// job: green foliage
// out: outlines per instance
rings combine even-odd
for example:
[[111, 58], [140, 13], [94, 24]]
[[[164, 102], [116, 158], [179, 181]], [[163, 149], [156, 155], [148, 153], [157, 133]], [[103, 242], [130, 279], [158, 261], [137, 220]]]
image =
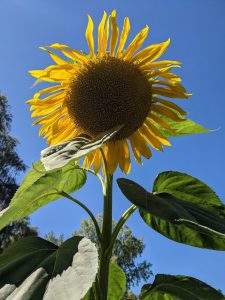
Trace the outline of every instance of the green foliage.
[[142, 187], [133, 181], [125, 179], [118, 179], [118, 183], [120, 188], [126, 197], [133, 203], [139, 207], [141, 215], [145, 222], [154, 229], [167, 237], [176, 241], [198, 247], [219, 250], [225, 250], [225, 206], [208, 186], [199, 180], [187, 174], [176, 172], [162, 172], [156, 179], [153, 188], [153, 193], [149, 193]]
[[[165, 137], [176, 137], [191, 134], [197, 134], [211, 132], [213, 131], [207, 129], [203, 126], [189, 119], [184, 119], [184, 121], [180, 122], [174, 121], [167, 117], [159, 114], [159, 117], [169, 125], [172, 130], [167, 130], [161, 127], [158, 123], [154, 123], [155, 126], [158, 127]], [[179, 116], [181, 118], [183, 117], [176, 112]]]
[[33, 166], [26, 176], [20, 187], [17, 191], [10, 204], [9, 208], [3, 214], [0, 218], [0, 228], [2, 228], [8, 223], [19, 219], [32, 213], [36, 210], [52, 201], [53, 201], [62, 197], [61, 192], [71, 193], [79, 189], [85, 184], [86, 180], [86, 175], [85, 171], [75, 166], [74, 164], [70, 163], [64, 167], [53, 171], [45, 172], [44, 168], [40, 161]]
[[[108, 295], [107, 300], [119, 300], [124, 299], [123, 297], [125, 293], [126, 289], [126, 276], [122, 269], [118, 266], [115, 262], [111, 261], [109, 267], [109, 272], [108, 291]], [[85, 296], [80, 300], [94, 300], [96, 299], [94, 295], [94, 288], [92, 287]]]
[[41, 267], [43, 267], [50, 277], [51, 278], [55, 277], [57, 274], [61, 274], [63, 270], [67, 269], [71, 265], [73, 256], [78, 250], [78, 245], [82, 238], [83, 237], [73, 237], [64, 242], [60, 247], [58, 247], [50, 242], [38, 237], [28, 237], [20, 240], [9, 246], [0, 256], [0, 285], [9, 284], [18, 284], [27, 278], [26, 277], [34, 271]]
[[[139, 239], [134, 236], [131, 230], [128, 226], [124, 225], [119, 234], [117, 238], [114, 246], [112, 255], [113, 255], [115, 261], [117, 262], [118, 266], [122, 268], [126, 275], [127, 291], [133, 286], [139, 284], [142, 280], [147, 281], [152, 274], [151, 267], [152, 266], [149, 262], [145, 261], [138, 262], [134, 261], [139, 257], [140, 257], [144, 250], [145, 246], [143, 242], [143, 239]], [[96, 244], [97, 238], [94, 226], [92, 220], [89, 218], [81, 222], [81, 226], [80, 230], [74, 232], [73, 235], [78, 235], [85, 236]], [[103, 217], [101, 213], [97, 217], [97, 221], [101, 229], [102, 227]], [[113, 220], [113, 227], [114, 229], [117, 223]]]
[[191, 277], [176, 275], [177, 276], [158, 274], [155, 278], [153, 284], [143, 286], [140, 299], [143, 300], [191, 300], [198, 300], [202, 299], [207, 300], [224, 300], [225, 298], [220, 292], [214, 289], [210, 286], [206, 284], [201, 281]]
[[58, 238], [55, 235], [53, 231], [48, 232], [50, 233], [45, 234], [45, 239], [58, 246], [60, 246], [64, 241], [64, 234], [60, 234]]
[[192, 202], [206, 209], [211, 209], [214, 213], [214, 206], [222, 207], [222, 203], [219, 198], [211, 188], [207, 185], [198, 179], [194, 177], [187, 174], [174, 171], [167, 172], [163, 172], [158, 175], [154, 182], [153, 187], [153, 193], [159, 194], [162, 193], [167, 193], [179, 198]]
[[16, 180], [16, 175], [20, 172], [25, 170], [25, 165], [17, 153], [16, 148], [19, 142], [14, 137], [10, 136], [10, 132], [12, 119], [12, 115], [9, 112], [9, 106], [6, 97], [0, 95], [0, 164], [1, 168], [0, 169], [0, 187], [1, 185], [0, 194], [0, 210], [3, 209], [9, 205], [11, 199], [16, 191], [18, 187]]
[[109, 272], [108, 292], [108, 295], [107, 300], [121, 300], [126, 290], [126, 276], [122, 269], [115, 263], [113, 262], [110, 263]]
[[20, 220], [15, 222], [12, 222], [0, 231], [0, 253], [11, 244], [19, 240], [23, 237], [30, 236], [37, 236], [37, 228], [33, 227], [30, 226], [30, 223], [29, 218], [24, 218]]
[[[98, 260], [97, 250], [93, 244], [85, 238], [81, 237], [73, 237], [67, 240], [59, 247], [41, 238], [35, 237], [24, 238], [10, 246], [0, 255], [0, 296], [5, 293], [9, 284], [11, 288], [9, 293], [14, 292], [9, 296], [13, 299], [23, 295], [23, 299], [31, 300], [36, 299], [42, 299], [45, 292], [44, 299], [48, 300], [55, 299], [56, 294], [58, 300], [71, 299], [79, 299], [85, 294], [92, 284], [95, 278], [97, 272]], [[69, 283], [74, 282], [72, 287]]]
[[[18, 173], [25, 170], [25, 165], [17, 153], [16, 149], [18, 142], [15, 138], [10, 135], [11, 124], [12, 120], [12, 116], [9, 112], [9, 106], [6, 97], [0, 95], [0, 167], [0, 211], [8, 206], [13, 196], [18, 188], [16, 177]], [[30, 227], [29, 219], [27, 217], [16, 222], [12, 222], [7, 226], [0, 232], [0, 254], [2, 250], [15, 241], [19, 240], [21, 237], [30, 235], [35, 236], [37, 235], [37, 229], [33, 227]]]
[[127, 292], [126, 293], [123, 298], [123, 300], [137, 300], [140, 298], [131, 291], [129, 291]]

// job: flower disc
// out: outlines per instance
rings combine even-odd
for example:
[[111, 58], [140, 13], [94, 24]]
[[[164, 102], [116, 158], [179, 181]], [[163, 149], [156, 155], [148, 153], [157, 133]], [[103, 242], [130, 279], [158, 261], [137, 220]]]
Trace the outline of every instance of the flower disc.
[[85, 132], [94, 137], [99, 134], [112, 128], [119, 125], [124, 125], [120, 132], [116, 135], [115, 139], [121, 139], [129, 137], [132, 134], [142, 125], [149, 112], [151, 104], [151, 85], [146, 77], [134, 63], [113, 57], [103, 57], [105, 58], [93, 60], [84, 65], [78, 74], [71, 81], [66, 103], [68, 110], [70, 116], [79, 127]]

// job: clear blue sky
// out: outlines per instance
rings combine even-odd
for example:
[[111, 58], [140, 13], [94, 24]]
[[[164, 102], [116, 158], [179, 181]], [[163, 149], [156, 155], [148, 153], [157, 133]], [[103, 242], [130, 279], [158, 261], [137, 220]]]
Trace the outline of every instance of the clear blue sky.
[[[20, 142], [18, 149], [19, 153], [29, 167], [33, 161], [38, 160], [40, 151], [46, 147], [45, 141], [38, 136], [38, 128], [31, 126], [29, 107], [25, 103], [39, 87], [31, 88], [34, 79], [26, 72], [30, 69], [38, 69], [49, 65], [51, 61], [46, 53], [37, 48], [57, 42], [68, 44], [77, 49], [87, 50], [84, 34], [87, 21], [87, 14], [91, 14], [95, 22], [99, 22], [104, 9], [109, 13], [116, 7], [118, 14], [118, 21], [121, 27], [124, 17], [129, 16], [131, 20], [131, 37], [147, 24], [150, 26], [150, 34], [145, 45], [152, 43], [164, 41], [170, 36], [172, 44], [163, 58], [183, 61], [183, 67], [179, 72], [188, 91], [194, 94], [189, 100], [179, 100], [182, 107], [189, 111], [189, 117], [211, 129], [221, 128], [215, 133], [171, 139], [173, 146], [166, 149], [164, 153], [155, 152], [151, 160], [145, 160], [142, 167], [133, 164], [132, 171], [128, 177], [140, 183], [150, 190], [154, 178], [159, 172], [167, 170], [175, 170], [188, 173], [204, 181], [214, 189], [224, 202], [225, 200], [225, 187], [224, 183], [225, 173], [225, 99], [224, 95], [225, 45], [225, 0], [125, 0], [121, 1], [65, 0], [1, 0], [0, 7], [1, 11], [0, 28], [0, 90], [7, 95], [14, 116], [12, 134], [17, 137]], [[128, 223], [137, 237], [144, 237], [146, 248], [142, 257], [153, 263], [153, 273], [183, 274], [195, 277], [225, 291], [225, 252], [213, 251], [194, 248], [190, 246], [179, 244], [163, 237], [145, 225], [136, 213], [130, 219]], [[73, 204], [65, 200], [59, 200], [42, 208], [31, 216], [32, 225], [37, 226], [41, 236], [53, 229], [56, 234], [64, 233], [68, 238], [72, 231], [79, 228], [80, 221], [85, 218], [86, 214]], [[89, 176], [86, 186], [76, 194], [77, 198], [85, 202], [96, 214], [102, 210], [101, 188], [95, 179]], [[114, 218], [118, 219], [129, 204], [115, 185], [114, 192]], [[120, 171], [116, 171], [115, 178], [124, 176]]]

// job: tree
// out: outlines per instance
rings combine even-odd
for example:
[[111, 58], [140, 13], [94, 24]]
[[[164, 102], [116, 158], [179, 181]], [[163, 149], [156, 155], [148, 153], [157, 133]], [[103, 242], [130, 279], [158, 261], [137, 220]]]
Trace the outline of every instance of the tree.
[[53, 243], [58, 246], [60, 246], [64, 241], [64, 234], [60, 234], [58, 238], [55, 235], [53, 231], [48, 232], [50, 233], [45, 234], [45, 239]]
[[[126, 274], [127, 282], [127, 291], [133, 286], [139, 284], [142, 280], [147, 281], [152, 274], [151, 268], [152, 264], [145, 260], [141, 262], [136, 262], [135, 260], [140, 257], [145, 247], [143, 239], [139, 239], [134, 236], [130, 228], [126, 225], [124, 225], [117, 238], [113, 251], [113, 255], [116, 260], [118, 265], [123, 269]], [[73, 232], [73, 235], [78, 235], [85, 236], [91, 240], [96, 243], [97, 239], [95, 228], [91, 219], [86, 219], [81, 222], [80, 230]], [[97, 217], [98, 223], [101, 229], [102, 223], [103, 218], [100, 213]], [[113, 229], [115, 226], [117, 222], [113, 221]]]
[[[6, 208], [9, 204], [12, 198], [18, 187], [18, 185], [16, 181], [16, 177], [19, 172], [25, 171], [26, 168], [25, 165], [17, 153], [16, 150], [18, 143], [17, 139], [13, 137], [9, 134], [11, 128], [12, 116], [9, 112], [9, 106], [7, 102], [7, 97], [0, 95], [0, 211]], [[30, 227], [29, 218], [25, 218], [15, 222], [13, 222], [4, 228], [0, 233], [0, 252], [11, 243], [19, 239], [24, 236], [31, 235], [37, 235], [37, 231], [36, 228]]]

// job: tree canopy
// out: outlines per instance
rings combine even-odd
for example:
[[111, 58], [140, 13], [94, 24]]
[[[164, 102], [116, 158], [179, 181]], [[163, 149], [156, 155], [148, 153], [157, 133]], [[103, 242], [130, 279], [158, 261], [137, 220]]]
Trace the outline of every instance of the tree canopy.
[[[17, 180], [17, 176], [20, 172], [24, 172], [26, 168], [25, 164], [19, 156], [16, 148], [18, 144], [18, 140], [10, 135], [12, 116], [9, 111], [9, 107], [8, 102], [6, 97], [0, 94], [0, 211], [6, 208], [9, 204], [13, 196], [18, 188]], [[16, 222], [12, 222], [7, 226], [0, 232], [0, 252], [10, 244], [24, 236], [31, 235], [37, 235], [37, 231], [36, 228], [30, 227], [29, 218], [25, 218]]]

